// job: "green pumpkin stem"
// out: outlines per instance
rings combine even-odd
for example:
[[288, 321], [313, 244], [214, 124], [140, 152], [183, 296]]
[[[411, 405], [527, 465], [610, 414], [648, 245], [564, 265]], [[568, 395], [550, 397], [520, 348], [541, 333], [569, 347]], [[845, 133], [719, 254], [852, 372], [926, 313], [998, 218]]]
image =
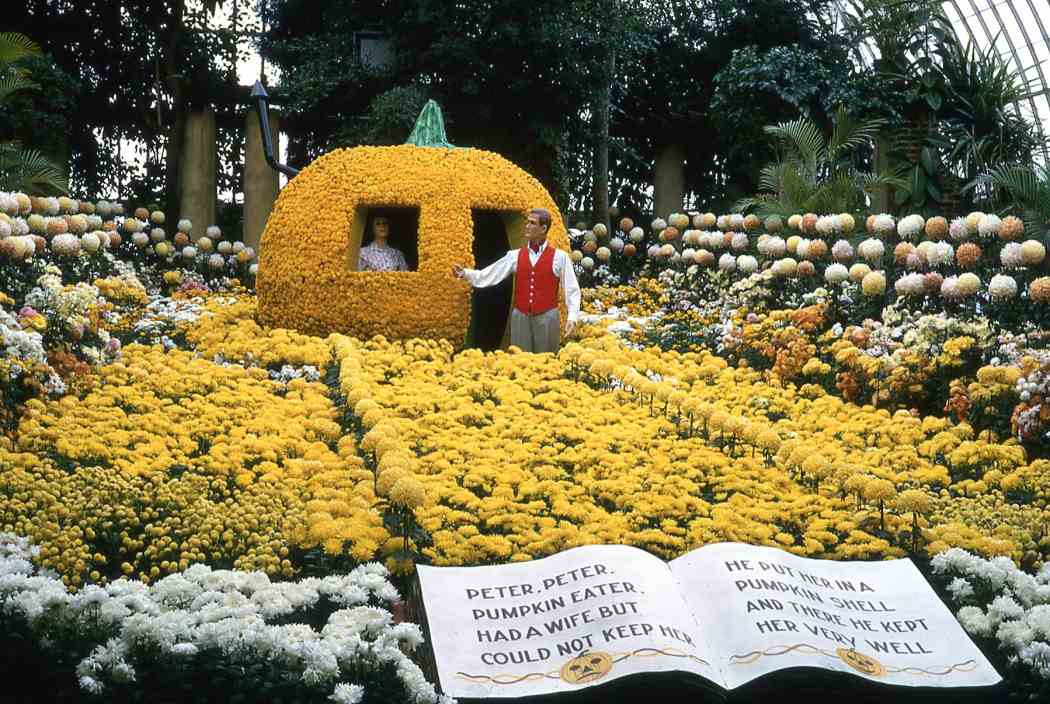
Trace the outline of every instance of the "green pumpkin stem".
[[441, 110], [437, 102], [431, 99], [424, 106], [418, 118], [413, 130], [406, 143], [424, 147], [432, 147], [455, 148], [452, 144], [448, 142]]

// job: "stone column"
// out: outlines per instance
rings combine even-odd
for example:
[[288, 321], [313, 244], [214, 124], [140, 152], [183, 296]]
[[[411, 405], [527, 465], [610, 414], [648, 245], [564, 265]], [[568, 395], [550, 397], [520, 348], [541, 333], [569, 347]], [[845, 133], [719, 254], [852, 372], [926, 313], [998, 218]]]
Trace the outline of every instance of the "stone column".
[[[254, 109], [249, 111], [246, 119], [245, 142], [243, 235], [244, 243], [258, 252], [262, 234], [279, 191], [279, 173], [266, 162], [261, 135], [258, 113]], [[279, 155], [279, 118], [272, 109], [269, 113], [269, 123], [275, 156]]]
[[672, 213], [681, 211], [683, 207], [684, 191], [684, 167], [685, 155], [684, 150], [679, 144], [668, 144], [659, 148], [654, 167], [654, 217], [665, 218]]
[[192, 220], [191, 239], [195, 241], [204, 234], [208, 226], [215, 224], [217, 191], [216, 176], [217, 161], [215, 113], [210, 107], [203, 111], [188, 113], [186, 122], [183, 149], [180, 159], [180, 216]]

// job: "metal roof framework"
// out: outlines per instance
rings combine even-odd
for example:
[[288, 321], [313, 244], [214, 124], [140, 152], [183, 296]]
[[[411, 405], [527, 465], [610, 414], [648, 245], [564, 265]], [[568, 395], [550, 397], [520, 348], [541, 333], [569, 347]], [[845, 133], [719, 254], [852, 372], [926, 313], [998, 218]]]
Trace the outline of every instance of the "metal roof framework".
[[[1015, 106], [1019, 114], [1035, 123], [1043, 138], [1042, 156], [1044, 163], [1050, 163], [1046, 138], [1050, 133], [1050, 8], [1050, 0], [947, 0], [941, 5], [963, 46], [975, 45], [982, 52], [990, 46], [1011, 66], [1029, 90]], [[860, 46], [861, 59], [870, 65], [876, 57], [876, 50], [870, 42]], [[850, 0], [840, 0], [840, 6], [844, 6]]]

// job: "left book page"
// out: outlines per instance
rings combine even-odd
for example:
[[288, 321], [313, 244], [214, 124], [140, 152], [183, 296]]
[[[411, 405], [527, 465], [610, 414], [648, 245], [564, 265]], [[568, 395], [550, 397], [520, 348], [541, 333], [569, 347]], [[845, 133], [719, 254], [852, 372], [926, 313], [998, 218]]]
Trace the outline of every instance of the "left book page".
[[674, 671], [690, 672], [723, 687], [713, 654], [704, 642], [665, 562], [641, 550], [624, 546], [585, 546], [532, 562], [476, 567], [417, 567], [441, 689], [447, 695], [466, 698], [511, 698], [573, 691], [636, 673]]

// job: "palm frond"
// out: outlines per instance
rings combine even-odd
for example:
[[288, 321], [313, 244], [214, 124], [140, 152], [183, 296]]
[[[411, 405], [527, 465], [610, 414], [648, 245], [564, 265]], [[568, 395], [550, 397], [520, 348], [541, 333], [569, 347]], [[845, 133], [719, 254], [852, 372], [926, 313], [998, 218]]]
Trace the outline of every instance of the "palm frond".
[[16, 32], [2, 32], [0, 36], [0, 67], [9, 64], [31, 55], [37, 55], [41, 53], [40, 47], [27, 36]]
[[979, 185], [989, 185], [1004, 189], [1017, 205], [1023, 205], [1036, 202], [1049, 188], [1046, 179], [1040, 180], [1034, 169], [1025, 166], [1007, 165], [1000, 165], [979, 176], [965, 186], [963, 190], [970, 190]]
[[38, 84], [30, 80], [25, 73], [16, 71], [8, 71], [7, 75], [0, 77], [0, 105], [4, 102], [8, 96], [18, 91], [26, 89], [38, 87]]
[[788, 149], [788, 156], [793, 157], [804, 163], [810, 170], [815, 171], [817, 163], [822, 160], [826, 147], [825, 140], [816, 124], [806, 118], [800, 118], [795, 120], [765, 127], [764, 131]]
[[22, 150], [17, 143], [8, 143], [0, 144], [0, 189], [14, 191], [49, 194], [68, 193], [68, 183], [61, 169], [40, 152], [35, 150]]
[[863, 121], [857, 121], [840, 105], [837, 110], [831, 139], [828, 146], [829, 156], [833, 161], [839, 159], [841, 155], [848, 154], [866, 144], [875, 140], [879, 131], [888, 122], [881, 118]]

